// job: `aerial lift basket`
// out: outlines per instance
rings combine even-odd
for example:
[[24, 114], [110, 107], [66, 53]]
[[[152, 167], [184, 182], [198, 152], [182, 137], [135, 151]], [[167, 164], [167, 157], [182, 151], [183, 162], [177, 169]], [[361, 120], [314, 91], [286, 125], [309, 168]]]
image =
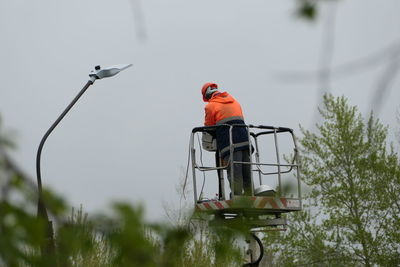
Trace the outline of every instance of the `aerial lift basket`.
[[[283, 127], [277, 127], [260, 125], [256, 126], [252, 125], [237, 124], [237, 125], [222, 124], [217, 126], [211, 126], [197, 127], [192, 130], [190, 142], [191, 159], [192, 163], [193, 189], [195, 210], [200, 213], [208, 214], [228, 222], [233, 222], [237, 220], [247, 221], [254, 228], [274, 226], [286, 226], [286, 220], [281, 217], [281, 214], [294, 211], [298, 211], [302, 209], [301, 187], [300, 174], [299, 158], [296, 139], [292, 129]], [[250, 162], [240, 162], [234, 161], [230, 164], [224, 165], [215, 146], [215, 140], [211, 139], [218, 127], [229, 127], [230, 150], [231, 160], [234, 149], [232, 134], [233, 127], [246, 127], [248, 131], [249, 139]], [[251, 196], [225, 194], [224, 177], [224, 173], [229, 167], [232, 174], [234, 171], [233, 164], [251, 164]], [[210, 199], [204, 199], [201, 191], [198, 195], [196, 172], [212, 172], [217, 173], [218, 181], [218, 193], [216, 198]], [[279, 149], [279, 140], [282, 135], [290, 135], [286, 140], [292, 140], [293, 152], [290, 162], [286, 163], [282, 163], [282, 156]], [[260, 147], [260, 142], [261, 138], [268, 138], [272, 139], [273, 149], [269, 149], [268, 153], [273, 153], [275, 159], [271, 162], [261, 162], [261, 153], [265, 151]], [[215, 153], [215, 166], [204, 166], [202, 161], [198, 162], [196, 151], [198, 148], [201, 153]], [[290, 176], [295, 187], [295, 194], [285, 195], [283, 187], [287, 182], [283, 180]], [[202, 146], [195, 146], [195, 134], [202, 133]], [[274, 189], [264, 181], [268, 179], [269, 184], [273, 178], [276, 186]], [[233, 181], [230, 182], [231, 187], [229, 191], [232, 191]], [[259, 177], [255, 182], [253, 176]]]

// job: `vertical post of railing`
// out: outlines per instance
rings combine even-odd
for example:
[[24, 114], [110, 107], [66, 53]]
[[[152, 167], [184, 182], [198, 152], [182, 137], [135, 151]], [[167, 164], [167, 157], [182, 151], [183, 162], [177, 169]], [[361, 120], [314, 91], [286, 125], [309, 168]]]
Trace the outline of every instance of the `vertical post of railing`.
[[[251, 195], [254, 196], [254, 187], [252, 171], [252, 156], [251, 149], [250, 132], [250, 125], [249, 127], [248, 125], [244, 127], [247, 129], [248, 138], [249, 146], [248, 144], [249, 161], [250, 176], [251, 188]], [[243, 167], [245, 166], [243, 165], [242, 165]]]
[[[255, 151], [256, 149], [255, 153], [256, 163], [260, 163], [259, 149], [258, 140], [256, 136], [254, 136], [255, 144]], [[260, 165], [256, 165], [257, 166], [257, 170], [259, 177], [259, 181], [261, 187], [262, 184], [262, 177], [260, 167]]]
[[[219, 193], [218, 199], [221, 200], [226, 200], [225, 195], [224, 178], [223, 169], [219, 169], [217, 170], [217, 174], [219, 181]], [[216, 150], [218, 151], [215, 151], [216, 159], [216, 167], [222, 167], [223, 165], [223, 161], [221, 157], [220, 151]]]
[[197, 192], [196, 175], [196, 169], [195, 171], [196, 163], [195, 153], [194, 142], [194, 134], [196, 134], [192, 132], [190, 139], [190, 147], [192, 162], [192, 170], [193, 182], [194, 198], [195, 206], [197, 203]]
[[274, 138], [276, 151], [277, 161], [278, 175], [279, 191], [279, 195], [282, 196], [282, 190], [281, 173], [281, 169], [280, 160], [278, 144], [277, 137], [277, 131], [275, 127], [274, 129]]
[[229, 157], [230, 163], [231, 174], [230, 176], [231, 184], [230, 182], [232, 195], [233, 196], [235, 191], [234, 190], [235, 185], [234, 180], [234, 161], [233, 157], [234, 151], [233, 137], [232, 135], [233, 127], [231, 124], [229, 127], [229, 135], [230, 155], [230, 159]]

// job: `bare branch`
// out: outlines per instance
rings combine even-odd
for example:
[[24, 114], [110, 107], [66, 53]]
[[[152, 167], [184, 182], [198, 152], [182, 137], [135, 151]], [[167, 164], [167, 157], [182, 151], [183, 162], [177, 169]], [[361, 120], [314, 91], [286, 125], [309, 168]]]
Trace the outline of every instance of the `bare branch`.
[[146, 31], [144, 16], [141, 4], [141, 0], [130, 0], [129, 3], [130, 3], [133, 16], [135, 22], [136, 34], [137, 38], [142, 41], [146, 40], [147, 36]]
[[392, 60], [390, 60], [387, 65], [378, 81], [375, 91], [371, 100], [370, 108], [376, 115], [380, 113], [383, 104], [385, 99], [389, 92], [391, 85], [395, 79], [398, 73], [400, 65], [400, 49]]
[[[392, 60], [392, 58], [400, 53], [400, 40], [397, 41], [383, 48], [364, 57], [359, 58], [339, 65], [331, 68], [331, 78], [337, 79], [347, 77], [369, 69], [385, 63], [388, 61]], [[308, 71], [277, 71], [274, 76], [281, 82], [291, 82], [295, 83], [302, 82], [314, 82], [318, 77], [318, 73], [322, 72], [326, 72], [328, 70], [316, 70], [312, 71], [310, 70]]]

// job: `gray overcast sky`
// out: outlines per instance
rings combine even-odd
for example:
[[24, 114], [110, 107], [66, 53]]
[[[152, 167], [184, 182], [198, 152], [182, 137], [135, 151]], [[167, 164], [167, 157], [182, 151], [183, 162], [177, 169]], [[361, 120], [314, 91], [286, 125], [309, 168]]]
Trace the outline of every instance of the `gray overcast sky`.
[[[98, 81], [85, 94], [48, 140], [42, 154], [42, 176], [44, 184], [63, 194], [75, 207], [82, 203], [87, 212], [99, 210], [112, 200], [121, 199], [145, 203], [149, 218], [161, 218], [164, 214], [162, 203], [166, 201], [178, 204], [175, 187], [186, 165], [190, 129], [203, 123], [203, 104], [200, 94], [201, 85], [207, 81], [215, 81], [241, 102], [248, 123], [292, 127], [298, 132], [299, 123], [309, 128], [314, 120], [318, 93], [316, 80], [289, 82], [277, 78], [281, 71], [316, 71], [320, 65], [324, 33], [331, 3], [323, 3], [320, 16], [315, 22], [307, 22], [293, 17], [296, 1], [180, 0], [141, 0], [141, 8], [146, 39], [139, 39], [131, 1], [79, 0], [55, 1], [1, 0], [0, 5], [0, 109], [6, 128], [15, 130], [18, 149], [12, 156], [34, 179], [36, 150], [43, 134], [87, 81], [89, 71], [97, 64], [104, 66], [123, 63], [134, 63], [133, 67], [110, 79]], [[342, 0], [336, 6], [335, 40], [332, 67], [365, 57], [400, 40], [400, 0]], [[383, 63], [350, 76], [332, 78], [331, 91], [334, 95], [344, 95], [365, 114], [370, 107], [371, 98], [385, 67]], [[382, 121], [391, 125], [390, 137], [394, 135], [396, 110], [400, 97], [400, 79], [396, 78], [392, 83], [380, 114]]]

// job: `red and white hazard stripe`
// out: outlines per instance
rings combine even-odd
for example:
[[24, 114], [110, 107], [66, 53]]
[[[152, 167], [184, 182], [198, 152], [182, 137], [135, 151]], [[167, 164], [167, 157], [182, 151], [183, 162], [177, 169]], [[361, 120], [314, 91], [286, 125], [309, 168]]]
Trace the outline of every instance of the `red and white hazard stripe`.
[[[271, 210], [277, 209], [281, 210], [290, 209], [294, 209], [292, 208], [299, 209], [300, 207], [300, 201], [297, 199], [292, 199], [288, 200], [285, 198], [261, 197], [251, 197], [250, 199], [251, 203], [249, 208], [264, 209], [273, 209]], [[206, 211], [221, 210], [225, 209], [232, 208], [233, 200], [218, 201], [212, 200], [210, 201], [204, 202], [196, 204], [196, 210], [201, 211]], [[241, 206], [234, 206], [239, 208]]]

